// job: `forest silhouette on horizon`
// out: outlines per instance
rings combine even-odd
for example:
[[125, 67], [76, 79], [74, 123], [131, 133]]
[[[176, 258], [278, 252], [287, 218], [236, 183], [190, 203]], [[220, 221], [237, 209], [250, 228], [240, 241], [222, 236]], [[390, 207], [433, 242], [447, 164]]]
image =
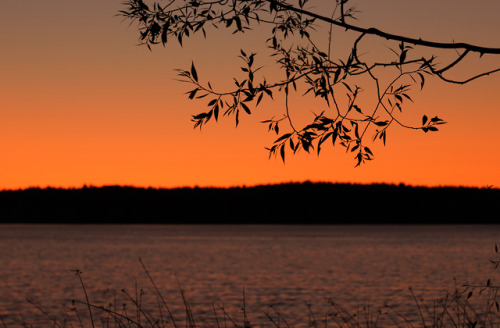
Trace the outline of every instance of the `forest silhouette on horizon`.
[[302, 182], [247, 187], [209, 188], [191, 187], [167, 189], [145, 188], [125, 186], [85, 186], [81, 188], [33, 188], [0, 191], [0, 223], [84, 223], [185, 224], [496, 224], [495, 215], [500, 211], [500, 189], [460, 187], [416, 187], [404, 185], [380, 184], [368, 185]]

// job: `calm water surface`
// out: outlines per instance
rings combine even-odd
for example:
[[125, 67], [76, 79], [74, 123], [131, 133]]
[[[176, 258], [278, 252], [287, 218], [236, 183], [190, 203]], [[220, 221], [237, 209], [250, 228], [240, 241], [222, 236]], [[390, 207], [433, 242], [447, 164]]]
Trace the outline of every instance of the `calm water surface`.
[[373, 307], [389, 304], [394, 309], [410, 317], [416, 312], [409, 286], [421, 297], [431, 300], [443, 296], [457, 284], [465, 282], [483, 282], [498, 275], [488, 260], [494, 258], [494, 244], [500, 242], [500, 226], [186, 226], [156, 225], [0, 225], [0, 318], [10, 327], [21, 326], [25, 323], [37, 326], [50, 326], [41, 313], [25, 301], [27, 297], [53, 316], [61, 316], [66, 311], [71, 312], [71, 299], [85, 300], [79, 279], [71, 270], [80, 269], [91, 301], [99, 305], [116, 304], [119, 309], [124, 301], [123, 290], [135, 297], [137, 291], [143, 290], [142, 303], [156, 310], [157, 300], [150, 282], [138, 259], [142, 259], [165, 298], [180, 322], [184, 315], [179, 286], [183, 288], [192, 307], [199, 326], [214, 326], [213, 307], [223, 306], [234, 319], [240, 322], [244, 287], [246, 308], [251, 321], [259, 326], [272, 326], [263, 312], [273, 312], [270, 306], [282, 313], [291, 327], [308, 325], [307, 303], [312, 304], [312, 310], [320, 319], [331, 307], [327, 302], [329, 298], [347, 308], [369, 304]]

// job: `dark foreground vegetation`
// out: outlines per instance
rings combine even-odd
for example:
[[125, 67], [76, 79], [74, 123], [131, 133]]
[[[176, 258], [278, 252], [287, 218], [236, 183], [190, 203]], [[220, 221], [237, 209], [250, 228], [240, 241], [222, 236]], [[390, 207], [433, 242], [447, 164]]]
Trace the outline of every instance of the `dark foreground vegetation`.
[[[28, 300], [39, 312], [37, 327], [53, 327], [64, 328], [83, 327], [174, 328], [194, 328], [199, 327], [222, 328], [292, 328], [297, 327], [320, 328], [376, 328], [380, 327], [399, 328], [496, 328], [500, 326], [500, 306], [498, 300], [498, 293], [500, 286], [496, 285], [490, 277], [484, 284], [472, 285], [466, 283], [438, 299], [426, 301], [409, 288], [409, 295], [413, 298], [412, 307], [404, 309], [386, 303], [380, 307], [367, 304], [352, 308], [345, 307], [330, 297], [327, 301], [328, 305], [324, 313], [320, 313], [310, 303], [305, 302], [307, 309], [299, 322], [289, 322], [277, 306], [270, 304], [256, 322], [254, 312], [247, 308], [244, 287], [241, 304], [227, 307], [211, 303], [213, 311], [207, 311], [199, 317], [199, 313], [192, 306], [182, 287], [178, 284], [182, 306], [179, 312], [165, 298], [144, 263], [139, 260], [153, 288], [146, 292], [142, 289], [129, 292], [122, 289], [119, 303], [115, 294], [114, 300], [108, 303], [95, 303], [91, 300], [80, 271], [74, 269], [83, 290], [83, 299], [72, 301], [72, 305], [59, 315], [47, 311], [46, 307]], [[498, 246], [495, 245], [496, 258], [491, 261], [496, 270], [500, 262]], [[9, 326], [0, 317], [0, 322], [5, 328]], [[152, 295], [154, 302], [147, 302]], [[40, 324], [43, 319], [48, 324]], [[31, 326], [25, 322], [24, 327]]]
[[489, 189], [444, 187], [432, 188], [380, 184], [366, 185], [319, 183], [306, 182], [263, 186], [226, 188], [194, 188], [160, 189], [115, 186], [99, 187], [85, 187], [77, 189], [40, 188], [0, 191], [0, 222], [9, 223], [161, 223], [184, 224], [222, 223], [241, 224], [370, 224], [374, 223], [415, 224], [497, 224], [500, 210], [500, 189]]

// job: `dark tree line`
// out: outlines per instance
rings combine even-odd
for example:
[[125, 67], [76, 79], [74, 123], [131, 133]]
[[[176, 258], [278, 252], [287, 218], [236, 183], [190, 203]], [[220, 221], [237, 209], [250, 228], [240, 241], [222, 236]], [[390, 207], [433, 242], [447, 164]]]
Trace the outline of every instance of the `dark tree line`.
[[380, 224], [386, 223], [409, 224], [466, 223], [470, 224], [487, 223], [498, 224], [497, 215], [500, 210], [500, 189], [452, 188], [430, 188], [389, 185], [369, 185], [314, 183], [295, 183], [241, 188], [194, 188], [162, 189], [123, 187], [89, 187], [78, 189], [37, 188], [22, 190], [0, 192], [0, 222], [21, 223], [141, 223], [202, 224], [206, 223], [255, 224]]

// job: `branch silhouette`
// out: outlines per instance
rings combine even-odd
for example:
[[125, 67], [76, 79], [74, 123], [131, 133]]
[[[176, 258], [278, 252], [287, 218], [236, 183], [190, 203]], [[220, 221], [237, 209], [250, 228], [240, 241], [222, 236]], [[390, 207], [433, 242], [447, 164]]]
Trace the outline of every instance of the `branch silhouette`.
[[[242, 77], [233, 77], [235, 87], [228, 90], [215, 90], [209, 81], [205, 82], [201, 79], [193, 61], [189, 69], [177, 71], [182, 80], [194, 86], [187, 93], [190, 100], [206, 101], [208, 109], [191, 117], [195, 128], [203, 126], [213, 119], [217, 122], [221, 116], [233, 116], [238, 127], [241, 114], [251, 115], [253, 110], [265, 99], [273, 101], [275, 93], [284, 94], [283, 116], [262, 121], [278, 137], [268, 149], [270, 157], [278, 154], [284, 162], [286, 152], [311, 151], [315, 149], [318, 155], [326, 142], [345, 148], [346, 152], [354, 154], [356, 166], [373, 159], [373, 153], [367, 144], [381, 140], [385, 146], [388, 131], [393, 125], [430, 133], [446, 122], [437, 116], [424, 115], [418, 124], [406, 123], [403, 116], [405, 104], [412, 101], [411, 92], [416, 85], [422, 91], [427, 78], [434, 77], [451, 84], [464, 84], [500, 71], [500, 67], [479, 73], [472, 73], [462, 80], [447, 77], [464, 59], [472, 54], [482, 55], [500, 55], [500, 48], [484, 47], [467, 43], [445, 43], [388, 33], [374, 27], [364, 28], [348, 22], [356, 16], [356, 8], [350, 5], [350, 0], [337, 0], [332, 7], [331, 15], [320, 14], [307, 8], [308, 0], [216, 0], [212, 1], [192, 0], [188, 1], [172, 0], [164, 5], [157, 2], [148, 5], [142, 0], [130, 0], [119, 14], [139, 24], [139, 41], [150, 49], [157, 44], [165, 45], [172, 36], [182, 45], [184, 40], [200, 32], [206, 37], [209, 27], [233, 30], [233, 34], [245, 33], [257, 25], [266, 25], [271, 29], [263, 42], [284, 76], [269, 83], [261, 67], [255, 67], [257, 53], [240, 50]], [[310, 123], [300, 128], [290, 113], [293, 102], [292, 94], [303, 96], [313, 96], [319, 103], [320, 113], [313, 113]], [[370, 59], [370, 51], [363, 53], [359, 51], [366, 36], [376, 36], [382, 41], [392, 42], [391, 52], [382, 61]], [[344, 31], [358, 34], [352, 43], [347, 56], [335, 58], [331, 48], [334, 35], [332, 26], [342, 27]], [[460, 52], [453, 60], [437, 63], [437, 52], [449, 51]], [[368, 110], [363, 92], [367, 89], [376, 91], [376, 96]], [[326, 41], [317, 30], [323, 24], [327, 24], [328, 36]], [[421, 55], [418, 48], [435, 51], [430, 55]]]
[[[463, 49], [468, 52], [470, 51], [482, 54], [500, 54], [500, 48], [485, 47], [466, 43], [446, 43], [413, 38], [395, 34], [388, 33], [372, 27], [370, 28], [364, 28], [354, 25], [346, 23], [343, 16], [340, 20], [335, 20], [301, 8], [297, 8], [283, 1], [267, 0], [272, 3], [276, 6], [312, 17], [330, 24], [345, 28], [346, 30], [350, 30], [366, 34], [375, 35], [388, 40], [398, 41], [432, 48], [443, 49]], [[348, 1], [341, 0], [342, 5]]]

